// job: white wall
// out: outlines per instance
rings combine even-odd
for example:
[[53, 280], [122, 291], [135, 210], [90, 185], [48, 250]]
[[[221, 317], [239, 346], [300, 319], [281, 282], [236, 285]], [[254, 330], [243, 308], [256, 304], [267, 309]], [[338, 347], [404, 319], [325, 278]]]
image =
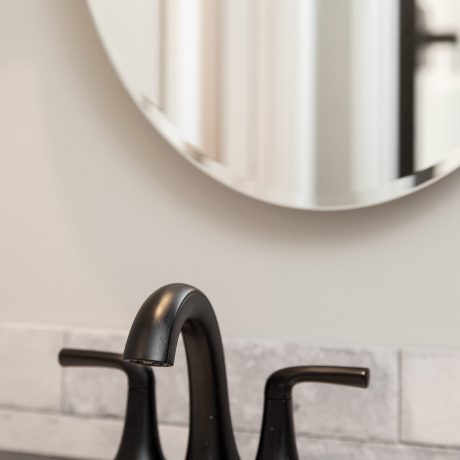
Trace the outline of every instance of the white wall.
[[0, 321], [5, 320], [127, 328], [142, 301], [151, 291], [167, 282], [184, 281], [200, 287], [213, 300], [225, 336], [298, 339], [310, 342], [460, 346], [460, 174], [454, 174], [440, 183], [411, 197], [378, 207], [349, 212], [327, 214], [287, 210], [251, 200], [221, 186], [192, 167], [172, 150], [154, 131], [128, 98], [106, 59], [82, 0], [0, 0]]

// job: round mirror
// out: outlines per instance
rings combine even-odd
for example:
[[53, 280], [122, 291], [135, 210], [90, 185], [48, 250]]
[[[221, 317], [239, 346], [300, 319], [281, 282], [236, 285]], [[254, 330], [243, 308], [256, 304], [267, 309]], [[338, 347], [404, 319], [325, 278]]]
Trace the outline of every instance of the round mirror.
[[88, 0], [94, 21], [112, 62], [129, 93], [153, 126], [184, 156], [215, 179], [247, 195], [279, 205], [305, 209], [333, 210], [367, 206], [403, 196], [444, 176], [460, 165], [460, 0], [131, 0]]

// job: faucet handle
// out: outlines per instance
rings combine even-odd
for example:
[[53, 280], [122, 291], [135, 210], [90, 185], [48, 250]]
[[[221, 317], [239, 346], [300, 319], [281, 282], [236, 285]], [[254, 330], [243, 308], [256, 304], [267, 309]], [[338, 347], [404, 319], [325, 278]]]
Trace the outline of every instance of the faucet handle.
[[69, 349], [65, 348], [60, 351], [58, 360], [61, 366], [66, 367], [93, 367], [118, 369], [122, 371], [127, 375], [129, 388], [150, 389], [154, 383], [153, 371], [149, 368], [124, 361], [121, 354], [100, 351], [77, 349]]
[[268, 378], [265, 388], [265, 395], [264, 412], [259, 446], [256, 460], [283, 460], [287, 458], [291, 460], [298, 460], [295, 432], [292, 399], [292, 389], [296, 384], [304, 382], [315, 382], [365, 388], [369, 386], [370, 372], [367, 368], [320, 366], [302, 366], [282, 369], [274, 373]]
[[59, 354], [59, 363], [64, 367], [92, 367], [111, 368], [121, 370], [128, 376], [128, 396], [124, 427], [122, 437], [115, 460], [165, 460], [160, 445], [156, 413], [154, 373], [150, 368], [124, 361], [121, 354], [90, 350], [68, 349], [62, 349]]
[[265, 397], [271, 399], [288, 399], [292, 397], [292, 389], [296, 384], [304, 382], [313, 382], [333, 384], [365, 388], [368, 386], [370, 377], [370, 370], [363, 368], [328, 366], [301, 366], [297, 367], [285, 368], [272, 374], [267, 381], [265, 389]]

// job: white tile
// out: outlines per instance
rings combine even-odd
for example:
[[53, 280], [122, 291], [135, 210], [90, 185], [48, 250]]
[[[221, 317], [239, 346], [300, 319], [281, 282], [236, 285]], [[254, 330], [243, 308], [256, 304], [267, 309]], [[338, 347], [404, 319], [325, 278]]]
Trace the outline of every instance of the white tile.
[[175, 363], [173, 367], [165, 368], [154, 368], [156, 383], [157, 408], [158, 416], [160, 422], [185, 425], [188, 425], [189, 417], [189, 393], [187, 363], [183, 343], [180, 339], [177, 349]]
[[3, 323], [0, 327], [0, 360], [2, 368], [0, 382], [0, 406], [26, 408], [46, 410], [59, 410], [61, 395], [61, 371], [58, 361], [58, 353], [63, 344], [63, 333], [57, 329], [21, 324], [8, 325]]
[[[122, 426], [122, 421], [110, 419], [98, 419], [59, 415], [41, 414], [16, 411], [0, 410], [0, 450], [54, 457], [105, 460], [112, 459], [118, 447]], [[455, 450], [379, 444], [300, 437], [298, 441], [299, 459], [305, 460], [459, 460], [460, 450]], [[167, 426], [160, 426], [160, 433], [163, 450], [167, 458], [183, 458], [186, 450], [189, 429], [183, 427]], [[235, 433], [241, 459], [255, 458], [258, 442], [258, 435], [247, 433]]]
[[54, 414], [34, 413], [16, 411], [0, 410], [0, 450], [16, 452], [21, 452], [47, 456], [86, 459], [113, 459], [119, 444], [122, 427], [122, 421], [110, 419], [97, 419], [67, 416]]
[[[413, 446], [407, 446], [395, 444], [383, 444], [364, 442], [321, 439], [300, 436], [297, 441], [299, 459], [302, 460], [460, 460], [460, 450], [454, 450], [435, 448], [424, 448]], [[251, 459], [255, 458], [258, 446], [258, 435], [245, 433], [237, 433], [236, 436], [240, 455], [242, 459]]]
[[[258, 432], [260, 428], [263, 405], [263, 392], [266, 379], [274, 371], [287, 366], [313, 364], [360, 366], [370, 367], [372, 371], [372, 383], [368, 390], [313, 384], [299, 385], [295, 392], [296, 424], [298, 432], [313, 435], [394, 441], [399, 437], [399, 353], [394, 350], [344, 350], [332, 348], [310, 347], [303, 345], [271, 343], [252, 341], [225, 341], [225, 352], [234, 426], [241, 429]], [[182, 345], [178, 349], [175, 366], [168, 369], [154, 369], [157, 380], [157, 399], [159, 418], [162, 423], [188, 424], [188, 384], [185, 358]]]
[[[43, 460], [43, 458], [32, 454], [15, 453], [7, 452], [0, 452], [0, 460]], [[49, 458], [48, 456], [47, 460], [59, 460], [56, 458]]]
[[296, 361], [301, 362], [303, 358], [308, 363], [324, 365], [353, 366], [366, 367], [371, 370], [371, 379], [369, 389], [363, 389], [327, 385], [307, 384], [299, 385], [294, 392], [297, 430], [300, 432], [315, 435], [385, 441], [397, 441], [399, 437], [399, 400], [400, 394], [399, 353], [395, 351], [370, 349], [356, 350], [351, 349], [347, 350], [329, 348], [322, 348], [310, 351], [310, 356], [299, 348]]
[[[127, 385], [127, 379], [123, 372], [116, 369], [80, 368], [63, 368], [63, 411], [70, 414], [90, 416], [101, 416], [124, 417], [126, 407]], [[72, 348], [122, 353], [128, 332], [118, 331], [94, 330], [73, 330], [65, 333], [65, 347]]]
[[[298, 442], [298, 452], [300, 460], [458, 460], [460, 456], [460, 451], [444, 449], [414, 447], [391, 444], [380, 444], [299, 437]], [[185, 457], [188, 430], [184, 428], [168, 427], [161, 427], [161, 437], [166, 458], [172, 459]], [[255, 434], [237, 432], [235, 437], [241, 459], [254, 459], [257, 453], [259, 436]]]
[[300, 438], [298, 441], [298, 451], [300, 460], [458, 460], [460, 457], [460, 451], [449, 450], [445, 449], [436, 449], [397, 445], [392, 445], [338, 441], [334, 441], [322, 439], [316, 439]]
[[[266, 379], [273, 372], [285, 366], [315, 364], [363, 366], [372, 368], [372, 386], [367, 390], [312, 384], [300, 385], [295, 391], [296, 425], [299, 432], [313, 435], [394, 441], [398, 438], [399, 378], [398, 352], [391, 350], [347, 350], [312, 347], [301, 345], [246, 341], [227, 341], [225, 345], [228, 376], [234, 425], [244, 430], [259, 431], [263, 406], [263, 392]], [[70, 413], [85, 415], [123, 417], [125, 408], [126, 392], [126, 380], [119, 372], [103, 369], [67, 369], [65, 373], [65, 409]], [[160, 422], [181, 425], [188, 424], [188, 380], [185, 355], [181, 342], [178, 349], [174, 368], [154, 368], [157, 384], [157, 409]], [[125, 333], [104, 333], [99, 331], [81, 332], [75, 331], [68, 335], [66, 342], [67, 346], [122, 352], [125, 339]]]
[[[234, 425], [247, 433], [238, 432], [236, 436], [242, 458], [255, 458], [262, 413], [264, 384], [269, 375], [280, 368], [298, 365], [319, 365], [362, 366], [371, 368], [371, 388], [365, 390], [314, 384], [300, 384], [295, 391], [296, 428], [299, 434], [299, 453], [301, 459], [432, 460], [460, 460], [460, 352], [402, 352], [401, 371], [399, 375], [399, 353], [394, 350], [330, 348], [256, 341], [227, 341], [225, 345], [227, 368]], [[30, 453], [59, 457], [104, 459], [113, 457], [119, 441], [123, 420], [111, 418], [124, 416], [127, 386], [126, 378], [120, 371], [103, 369], [61, 369], [57, 360], [59, 350], [64, 346], [122, 353], [127, 335], [126, 331], [88, 330], [74, 330], [65, 333], [57, 328], [20, 325], [0, 325], [0, 357], [3, 369], [9, 369], [0, 380], [0, 450]], [[159, 419], [168, 424], [161, 427], [163, 447], [169, 459], [184, 456], [188, 433], [188, 381], [184, 349], [180, 342], [174, 368], [155, 368]], [[401, 382], [401, 439], [408, 445], [398, 445], [400, 378]], [[66, 413], [61, 415], [57, 413], [61, 406], [61, 399]], [[428, 447], [415, 447], [408, 444], [424, 445]], [[429, 448], [430, 444], [444, 448]]]
[[449, 446], [460, 446], [460, 352], [431, 352], [407, 351], [402, 353], [402, 441]]
[[[0, 451], [5, 451], [46, 456], [79, 459], [113, 460], [119, 445], [122, 429], [122, 420], [103, 418], [80, 417], [64, 415], [24, 412], [20, 411], [0, 410]], [[160, 432], [162, 447], [167, 459], [184, 458], [186, 450], [188, 437], [188, 428], [171, 426], [160, 426]], [[243, 442], [243, 448], [248, 444]]]
[[[180, 459], [185, 458], [189, 433], [188, 428], [168, 425], [160, 425], [160, 434], [162, 449], [167, 459]], [[235, 437], [239, 453], [241, 459], [250, 459], [255, 458], [256, 451], [258, 444], [258, 435], [236, 432]]]
[[[302, 436], [298, 438], [298, 452], [300, 460], [458, 460], [460, 456], [460, 450], [454, 450], [434, 448], [425, 448], [392, 444], [378, 444], [362, 442], [345, 441], [311, 438]], [[179, 427], [161, 426], [160, 432], [163, 449], [166, 457], [172, 459], [185, 457], [187, 443], [188, 429]], [[236, 432], [235, 435], [239, 453], [241, 459], [252, 459], [256, 457], [259, 439], [259, 434]]]
[[296, 411], [296, 427], [298, 432], [312, 435], [393, 441], [398, 439], [399, 407], [399, 359], [398, 352], [393, 350], [361, 350], [314, 347], [302, 345], [241, 341], [227, 343], [226, 354], [232, 405], [232, 413], [235, 426], [246, 429], [259, 429], [261, 422], [265, 381], [271, 373], [284, 367], [303, 365], [363, 366], [371, 368], [371, 384], [368, 390], [317, 384], [300, 384], [294, 391], [294, 403]]
[[[84, 368], [66, 368], [64, 372], [64, 408], [66, 412], [79, 415], [124, 417], [126, 403], [127, 381], [122, 372], [110, 369]], [[157, 412], [160, 421], [185, 425], [188, 421], [188, 379], [186, 367], [186, 359], [182, 343], [180, 340], [177, 351], [175, 367], [169, 368], [153, 368], [156, 380]], [[67, 333], [65, 341], [67, 347], [122, 353], [128, 333], [121, 331], [75, 330]]]
[[161, 445], [165, 458], [173, 460], [174, 459], [180, 459], [185, 458], [186, 448], [187, 450], [188, 432], [188, 428], [171, 426], [169, 425], [160, 425], [159, 429], [160, 433], [160, 437]]

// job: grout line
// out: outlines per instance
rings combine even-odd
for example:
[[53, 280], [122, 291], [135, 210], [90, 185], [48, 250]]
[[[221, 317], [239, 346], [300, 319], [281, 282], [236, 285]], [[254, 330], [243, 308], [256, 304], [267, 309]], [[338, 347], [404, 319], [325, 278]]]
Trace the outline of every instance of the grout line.
[[454, 446], [435, 444], [428, 444], [420, 442], [410, 441], [411, 442], [403, 441], [402, 441], [398, 444], [403, 447], [410, 447], [428, 449], [451, 451], [456, 452], [460, 452], [460, 446]]
[[87, 415], [81, 414], [77, 414], [70, 412], [62, 412], [61, 410], [41, 408], [28, 408], [24, 407], [5, 404], [0, 404], [0, 413], [3, 409], [3, 411], [15, 412], [26, 414], [46, 415], [53, 416], [59, 416], [80, 419], [110, 420], [123, 420], [125, 416], [105, 415], [97, 415], [93, 414]]

